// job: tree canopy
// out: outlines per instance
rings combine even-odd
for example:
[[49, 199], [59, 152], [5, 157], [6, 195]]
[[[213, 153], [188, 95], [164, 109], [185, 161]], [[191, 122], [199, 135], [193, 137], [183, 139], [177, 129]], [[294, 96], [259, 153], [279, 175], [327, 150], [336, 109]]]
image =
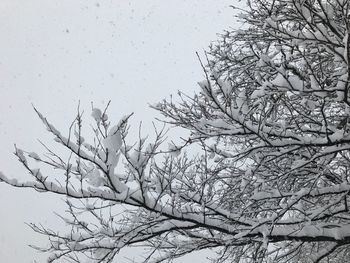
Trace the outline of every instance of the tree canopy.
[[[69, 154], [64, 158], [47, 147], [49, 155], [43, 156], [16, 148], [16, 155], [32, 177], [24, 183], [0, 174], [1, 181], [17, 187], [30, 187], [39, 191], [56, 193], [67, 197], [68, 215], [63, 218], [71, 229], [66, 234], [32, 224], [35, 231], [48, 236], [51, 245], [43, 250], [51, 252], [49, 263], [64, 257], [73, 262], [80, 262], [81, 258], [95, 262], [111, 262], [122, 247], [140, 245], [149, 250], [144, 262], [157, 262], [168, 261], [192, 252], [207, 249], [214, 249], [217, 254], [213, 262], [344, 262], [350, 259], [350, 217], [348, 206], [350, 187], [350, 118], [349, 85], [350, 61], [349, 17], [350, 0], [250, 0], [237, 17], [242, 24], [241, 28], [227, 31], [211, 47], [201, 63], [205, 77], [199, 84], [200, 90], [193, 95], [179, 94], [177, 101], [165, 100], [152, 107], [163, 114], [166, 125], [185, 128], [189, 135], [176, 144], [167, 141], [165, 129], [155, 129], [154, 141], [140, 136], [136, 143], [129, 143], [128, 136], [130, 115], [125, 116], [115, 127], [110, 122], [105, 111], [93, 107], [92, 116], [95, 124], [93, 128], [94, 137], [91, 141], [82, 137], [82, 116], [79, 112], [67, 135], [63, 135], [37, 110], [38, 115], [56, 142], [64, 146]], [[62, 172], [44, 175], [33, 161]], [[167, 150], [162, 144], [170, 144]], [[120, 214], [122, 204], [125, 210]]]

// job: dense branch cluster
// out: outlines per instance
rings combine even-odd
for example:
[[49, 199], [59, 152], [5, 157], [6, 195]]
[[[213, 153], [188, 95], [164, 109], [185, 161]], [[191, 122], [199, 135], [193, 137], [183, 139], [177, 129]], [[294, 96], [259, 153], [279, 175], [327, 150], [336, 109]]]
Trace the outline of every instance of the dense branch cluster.
[[[238, 17], [242, 24], [242, 29], [226, 32], [210, 49], [202, 66], [206, 80], [199, 82], [200, 91], [192, 97], [179, 92], [179, 102], [165, 100], [153, 107], [165, 115], [165, 122], [189, 130], [189, 136], [178, 145], [172, 144], [166, 152], [161, 146], [166, 139], [164, 129], [155, 131], [155, 141], [140, 137], [136, 144], [127, 144], [128, 115], [115, 126], [111, 125], [105, 111], [94, 108], [92, 114], [95, 121], [93, 142], [88, 143], [81, 135], [82, 121], [80, 112], [71, 127], [68, 137], [64, 136], [38, 112], [40, 118], [59, 144], [63, 145], [70, 153], [65, 160], [49, 148], [46, 158], [16, 148], [16, 155], [31, 175], [33, 180], [19, 182], [0, 173], [2, 181], [17, 187], [30, 187], [40, 191], [57, 193], [68, 197], [69, 216], [63, 218], [72, 230], [64, 234], [33, 225], [34, 230], [50, 237], [50, 263], [63, 257], [74, 262], [81, 262], [82, 257], [93, 262], [111, 262], [120, 249], [126, 246], [141, 245], [149, 250], [144, 262], [162, 262], [204, 249], [214, 249], [217, 254], [214, 262], [347, 262], [350, 258], [350, 216], [348, 206], [350, 187], [350, 104], [349, 84], [350, 62], [349, 16], [350, 0], [251, 0]], [[39, 169], [35, 169], [30, 159], [63, 172], [56, 176], [43, 175]], [[120, 205], [124, 205], [124, 212], [120, 214]]]

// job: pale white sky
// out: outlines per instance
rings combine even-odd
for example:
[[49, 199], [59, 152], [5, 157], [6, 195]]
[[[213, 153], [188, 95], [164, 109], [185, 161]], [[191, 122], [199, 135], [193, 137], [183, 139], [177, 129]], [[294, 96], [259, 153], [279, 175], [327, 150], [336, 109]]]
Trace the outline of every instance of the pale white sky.
[[[0, 7], [0, 102], [0, 170], [9, 176], [25, 178], [26, 174], [12, 153], [14, 143], [27, 150], [43, 151], [36, 139], [40, 139], [50, 143], [50, 139], [31, 107], [31, 102], [43, 112], [59, 129], [66, 131], [75, 114], [77, 105], [80, 99], [82, 109], [86, 109], [86, 127], [92, 119], [88, 119], [91, 100], [96, 105], [102, 107], [108, 100], [112, 100], [109, 116], [116, 121], [125, 114], [135, 112], [133, 124], [143, 120], [146, 134], [155, 113], [147, 107], [148, 103], [154, 103], [180, 90], [190, 93], [197, 89], [196, 83], [204, 77], [194, 51], [202, 52], [216, 38], [216, 34], [234, 25], [230, 5], [234, 1], [224, 0], [183, 0], [179, 1], [161, 0], [106, 0], [102, 1], [78, 0], [0, 0]], [[25, 222], [43, 223], [58, 229], [64, 225], [57, 219], [53, 212], [61, 212], [65, 209], [60, 199], [50, 194], [39, 194], [32, 190], [24, 189], [15, 189], [0, 183], [0, 262], [44, 262], [45, 257], [27, 246], [31, 244], [46, 245], [46, 239], [35, 234], [26, 226]]]

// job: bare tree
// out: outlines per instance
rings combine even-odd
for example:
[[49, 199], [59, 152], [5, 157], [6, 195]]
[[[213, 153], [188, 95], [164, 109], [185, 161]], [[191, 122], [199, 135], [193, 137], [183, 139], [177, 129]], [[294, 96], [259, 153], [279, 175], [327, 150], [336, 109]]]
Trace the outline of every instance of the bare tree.
[[[350, 260], [350, 216], [348, 208], [350, 185], [350, 117], [349, 86], [350, 60], [349, 17], [350, 0], [251, 0], [237, 18], [243, 23], [241, 29], [226, 32], [210, 49], [202, 66], [205, 73], [205, 80], [199, 83], [201, 90], [192, 97], [179, 92], [179, 102], [165, 100], [153, 107], [164, 115], [167, 123], [184, 128], [191, 134], [178, 145], [171, 143], [167, 152], [160, 146], [166, 140], [164, 129], [156, 130], [154, 142], [140, 137], [137, 143], [129, 145], [127, 139], [129, 115], [125, 117], [115, 126], [111, 126], [105, 111], [94, 108], [92, 115], [95, 120], [94, 139], [89, 143], [81, 136], [82, 120], [79, 112], [66, 138], [38, 112], [39, 117], [58, 143], [64, 146], [70, 154], [66, 159], [49, 149], [46, 157], [16, 149], [16, 155], [32, 177], [28, 182], [19, 182], [0, 173], [2, 181], [17, 187], [30, 187], [43, 192], [52, 192], [66, 196], [69, 213], [64, 219], [71, 228], [69, 232], [64, 234], [32, 224], [34, 230], [49, 237], [50, 263], [63, 257], [77, 263], [84, 257], [94, 262], [111, 262], [120, 249], [126, 246], [142, 245], [150, 250], [144, 262], [157, 262], [168, 261], [192, 252], [204, 249], [213, 249], [217, 252], [216, 262], [346, 262]], [[38, 169], [34, 169], [30, 159], [60, 171], [60, 175], [45, 175]], [[125, 213], [119, 214], [121, 205], [125, 208]], [[117, 164], [120, 158], [124, 164]]]

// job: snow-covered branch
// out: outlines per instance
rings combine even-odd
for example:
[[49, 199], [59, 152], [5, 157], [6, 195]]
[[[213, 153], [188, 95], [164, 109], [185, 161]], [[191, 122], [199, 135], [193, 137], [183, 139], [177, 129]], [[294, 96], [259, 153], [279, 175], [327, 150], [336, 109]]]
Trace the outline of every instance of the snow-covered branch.
[[[113, 127], [104, 109], [92, 108], [93, 134], [88, 140], [83, 137], [83, 119], [79, 111], [67, 134], [63, 135], [40, 112], [35, 109], [47, 130], [54, 136], [54, 140], [67, 151], [64, 155], [44, 144], [47, 154], [41, 155], [16, 148], [15, 154], [31, 177], [22, 183], [1, 173], [0, 180], [16, 187], [30, 187], [39, 191], [56, 193], [67, 197], [68, 215], [59, 215], [72, 228], [65, 234], [32, 224], [33, 230], [49, 237], [50, 246], [41, 250], [51, 252], [50, 263], [64, 258], [79, 263], [83, 258], [95, 262], [111, 262], [117, 253], [126, 246], [143, 246], [149, 250], [144, 262], [159, 262], [175, 259], [191, 252], [210, 248], [217, 252], [216, 262], [347, 262], [350, 254], [350, 216], [348, 207], [350, 188], [350, 105], [349, 13], [350, 0], [299, 0], [271, 1], [251, 0], [238, 18], [243, 24], [242, 28], [224, 33], [200, 61], [205, 79], [199, 83], [199, 91], [192, 96], [179, 92], [178, 101], [165, 100], [152, 107], [163, 114], [165, 124], [185, 128], [190, 134], [177, 145], [166, 137], [166, 128], [155, 130], [153, 141], [141, 134], [130, 143], [128, 121], [131, 115], [125, 116]], [[126, 210], [120, 214], [121, 206]]]

